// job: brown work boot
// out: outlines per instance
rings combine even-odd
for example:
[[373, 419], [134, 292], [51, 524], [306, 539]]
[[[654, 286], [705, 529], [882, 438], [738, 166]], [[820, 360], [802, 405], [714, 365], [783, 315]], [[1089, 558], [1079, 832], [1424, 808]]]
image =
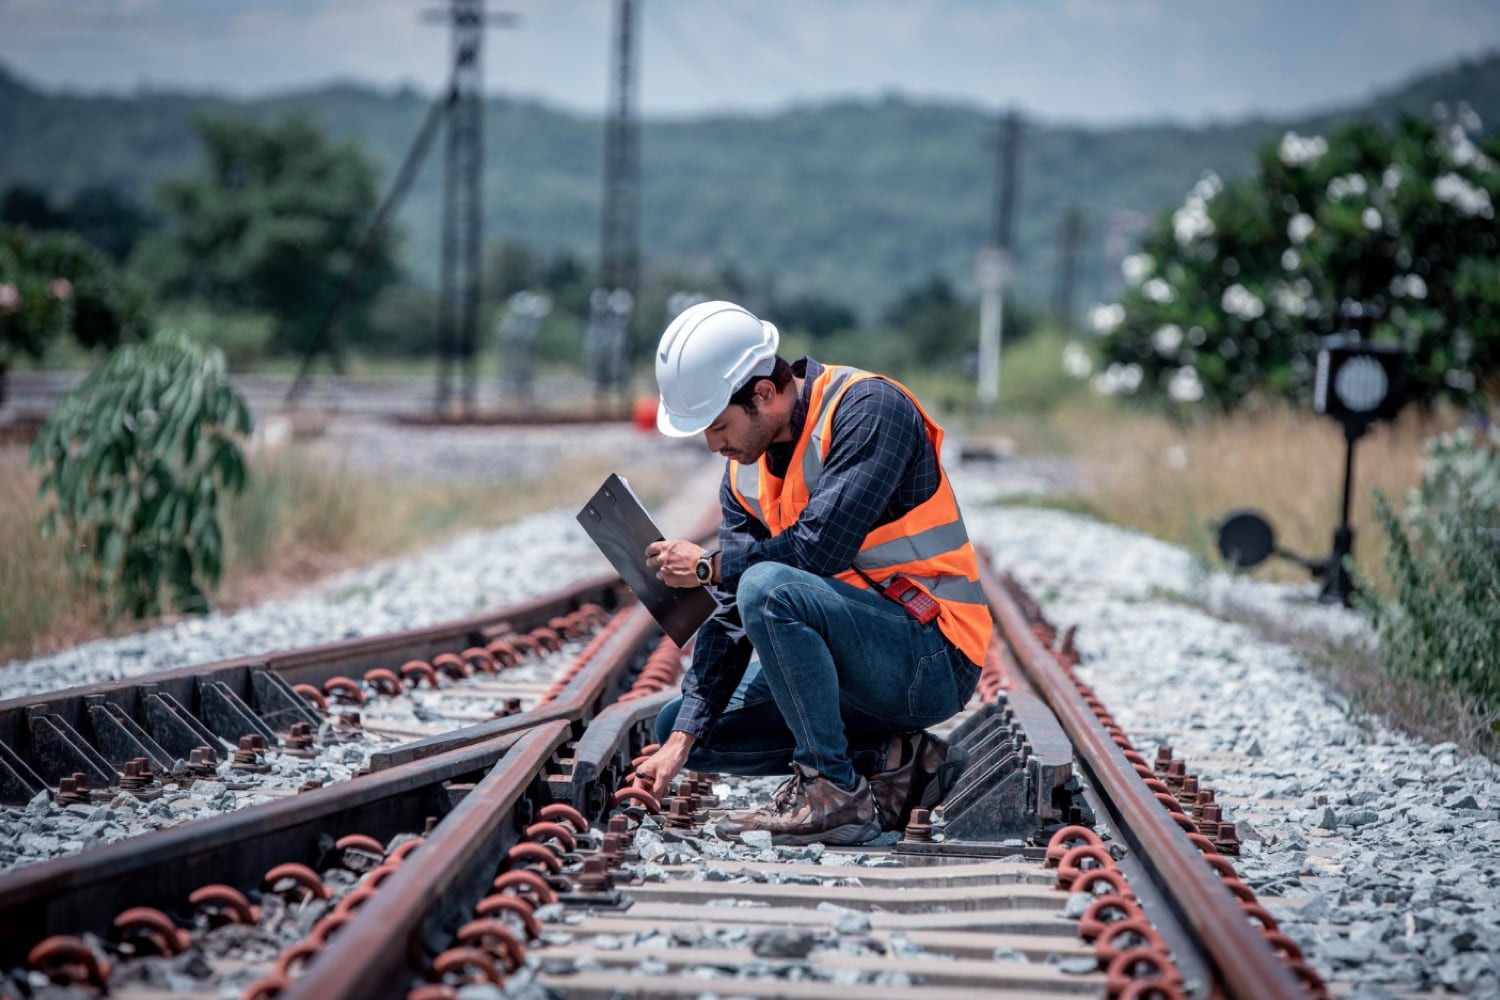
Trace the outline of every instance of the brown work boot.
[[844, 790], [825, 777], [794, 762], [792, 777], [775, 792], [770, 804], [756, 809], [734, 812], [719, 820], [717, 830], [722, 837], [737, 838], [746, 831], [761, 830], [771, 832], [774, 845], [802, 845], [817, 842], [840, 845], [861, 844], [880, 834], [880, 827], [868, 780], [861, 776], [854, 790]]
[[871, 776], [869, 780], [883, 830], [905, 830], [913, 809], [933, 807], [944, 799], [954, 786], [967, 763], [967, 753], [924, 730], [892, 738], [900, 741], [901, 750], [900, 763], [894, 767]]

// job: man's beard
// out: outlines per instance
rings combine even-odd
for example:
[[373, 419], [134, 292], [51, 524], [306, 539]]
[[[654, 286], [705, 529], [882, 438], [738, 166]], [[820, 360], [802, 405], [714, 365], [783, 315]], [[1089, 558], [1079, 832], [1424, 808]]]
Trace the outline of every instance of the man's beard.
[[743, 448], [735, 450], [731, 457], [742, 464], [750, 464], [759, 460], [772, 442], [778, 431], [759, 410], [749, 413], [749, 433], [747, 441]]

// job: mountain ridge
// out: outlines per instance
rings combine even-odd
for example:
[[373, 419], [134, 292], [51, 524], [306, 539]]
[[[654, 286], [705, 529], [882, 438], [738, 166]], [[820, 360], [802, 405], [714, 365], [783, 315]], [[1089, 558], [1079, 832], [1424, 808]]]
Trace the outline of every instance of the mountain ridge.
[[[995, 116], [972, 104], [888, 95], [867, 100], [841, 99], [768, 113], [650, 118], [642, 122], [642, 242], [647, 267], [690, 270], [707, 262], [732, 264], [745, 275], [774, 279], [782, 292], [815, 292], [846, 300], [867, 316], [934, 272], [967, 287], [975, 250], [990, 232]], [[1058, 220], [1069, 205], [1084, 207], [1092, 223], [1079, 280], [1080, 300], [1107, 296], [1117, 280], [1108, 267], [1129, 234], [1128, 220], [1172, 208], [1205, 168], [1232, 177], [1252, 170], [1256, 150], [1286, 131], [1323, 132], [1351, 120], [1427, 113], [1435, 102], [1468, 102], [1488, 124], [1500, 119], [1500, 53], [1448, 65], [1383, 90], [1367, 101], [1294, 118], [1264, 116], [1205, 125], [1168, 121], [1101, 126], [1029, 120], [1022, 163], [1016, 292], [1039, 303], [1050, 296]], [[432, 99], [411, 88], [376, 88], [341, 82], [254, 99], [155, 90], [110, 96], [43, 91], [0, 64], [0, 134], [18, 137], [0, 163], [0, 190], [21, 182], [63, 198], [90, 184], [115, 184], [147, 203], [158, 182], [196, 170], [199, 160], [191, 124], [196, 114], [233, 113], [261, 121], [296, 112], [365, 150], [388, 184]], [[486, 106], [486, 241], [504, 239], [591, 259], [596, 251], [602, 155], [601, 119], [523, 96], [490, 99]], [[441, 143], [435, 143], [397, 218], [408, 234], [403, 259], [421, 280], [431, 280], [437, 261]]]

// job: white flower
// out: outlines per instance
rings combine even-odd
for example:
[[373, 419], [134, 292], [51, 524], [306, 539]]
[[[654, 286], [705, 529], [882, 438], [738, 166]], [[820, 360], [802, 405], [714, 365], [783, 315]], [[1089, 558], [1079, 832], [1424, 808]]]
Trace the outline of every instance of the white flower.
[[1089, 310], [1089, 323], [1091, 327], [1097, 334], [1104, 335], [1111, 333], [1124, 322], [1126, 314], [1123, 306], [1118, 303], [1096, 305]]
[[1264, 305], [1262, 301], [1242, 285], [1235, 283], [1225, 290], [1221, 298], [1221, 308], [1227, 313], [1247, 321], [1258, 318], [1264, 314]]
[[1454, 206], [1459, 212], [1467, 217], [1493, 218], [1493, 206], [1488, 191], [1475, 186], [1458, 174], [1450, 172], [1437, 177], [1433, 183], [1434, 196], [1439, 200]]
[[65, 301], [72, 299], [74, 290], [72, 284], [67, 278], [55, 278], [48, 283], [48, 293], [54, 300]]
[[21, 297], [18, 289], [14, 285], [6, 283], [0, 283], [0, 312], [7, 313], [15, 312], [21, 304]]
[[1177, 324], [1167, 324], [1158, 328], [1152, 335], [1152, 344], [1157, 353], [1163, 357], [1171, 357], [1175, 355], [1183, 340], [1183, 332]]
[[1116, 362], [1110, 364], [1106, 370], [1093, 378], [1090, 384], [1094, 391], [1103, 395], [1133, 395], [1139, 388], [1143, 375], [1142, 369], [1136, 364], [1121, 364]]
[[1356, 173], [1351, 173], [1331, 179], [1327, 187], [1327, 195], [1330, 199], [1339, 200], [1352, 195], [1364, 195], [1368, 189], [1368, 184], [1363, 175]]
[[1474, 122], [1478, 122], [1478, 116], [1470, 108], [1463, 108], [1458, 119], [1450, 123], [1444, 134], [1445, 152], [1450, 162], [1459, 167], [1471, 167], [1484, 173], [1494, 168], [1494, 163], [1473, 142], [1469, 133], [1479, 131], [1478, 125], [1470, 129], [1464, 115], [1465, 110]]
[[1200, 200], [1190, 199], [1188, 203], [1173, 213], [1174, 238], [1179, 245], [1186, 246], [1201, 237], [1212, 235], [1215, 231], [1215, 226], [1208, 216], [1205, 203]]
[[1289, 284], [1279, 284], [1272, 289], [1272, 301], [1278, 311], [1287, 316], [1301, 316], [1305, 313], [1311, 291], [1311, 284], [1305, 278]]
[[1288, 221], [1287, 234], [1290, 241], [1295, 244], [1302, 244], [1316, 228], [1316, 224], [1312, 217], [1306, 213], [1297, 213]]
[[1399, 187], [1404, 174], [1401, 169], [1397, 164], [1393, 164], [1386, 167], [1382, 174], [1381, 186], [1388, 192], [1395, 192]]
[[1152, 271], [1155, 266], [1155, 261], [1149, 254], [1137, 253], [1125, 257], [1121, 263], [1121, 273], [1128, 285], [1133, 286], [1139, 285]]
[[1183, 206], [1173, 214], [1174, 238], [1179, 245], [1185, 246], [1199, 238], [1211, 235], [1215, 232], [1214, 223], [1208, 218], [1207, 205], [1223, 188], [1222, 180], [1212, 171], [1205, 171], [1186, 198]]
[[1372, 231], [1377, 231], [1381, 228], [1383, 221], [1381, 214], [1375, 207], [1366, 207], [1361, 214], [1361, 222], [1366, 229]]
[[1191, 197], [1196, 197], [1206, 202], [1216, 196], [1223, 188], [1223, 182], [1213, 170], [1205, 170], [1195, 184], [1191, 192]]
[[1080, 379], [1086, 378], [1093, 372], [1093, 363], [1087, 351], [1080, 345], [1076, 343], [1069, 343], [1064, 349], [1062, 357], [1062, 366], [1066, 374], [1073, 378]]
[[1285, 166], [1292, 167], [1301, 167], [1316, 163], [1328, 150], [1327, 140], [1320, 136], [1303, 137], [1289, 130], [1284, 134], [1277, 154]]
[[1428, 291], [1426, 281], [1419, 275], [1413, 274], [1395, 276], [1390, 283], [1390, 290], [1393, 295], [1415, 299], [1425, 299]]
[[1195, 369], [1191, 367], [1185, 366], [1177, 369], [1169, 376], [1167, 384], [1167, 393], [1172, 400], [1179, 403], [1191, 403], [1201, 400], [1204, 393], [1201, 381]]
[[1291, 271], [1297, 270], [1300, 266], [1300, 253], [1294, 249], [1288, 248], [1281, 254], [1280, 263], [1284, 270]]
[[1175, 300], [1176, 294], [1170, 284], [1160, 277], [1154, 277], [1142, 284], [1142, 294], [1150, 301], [1160, 304], [1169, 304]]

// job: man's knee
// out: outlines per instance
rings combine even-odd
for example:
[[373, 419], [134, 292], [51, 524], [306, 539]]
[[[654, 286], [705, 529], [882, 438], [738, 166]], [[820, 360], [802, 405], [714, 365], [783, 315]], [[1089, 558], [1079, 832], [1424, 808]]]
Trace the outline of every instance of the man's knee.
[[655, 741], [659, 744], [664, 743], [672, 732], [684, 698], [679, 696], [668, 703], [661, 709], [655, 721], [654, 728]]
[[736, 601], [743, 621], [748, 625], [765, 613], [777, 588], [802, 573], [784, 564], [773, 562], [761, 562], [750, 566], [741, 576], [736, 593]]

